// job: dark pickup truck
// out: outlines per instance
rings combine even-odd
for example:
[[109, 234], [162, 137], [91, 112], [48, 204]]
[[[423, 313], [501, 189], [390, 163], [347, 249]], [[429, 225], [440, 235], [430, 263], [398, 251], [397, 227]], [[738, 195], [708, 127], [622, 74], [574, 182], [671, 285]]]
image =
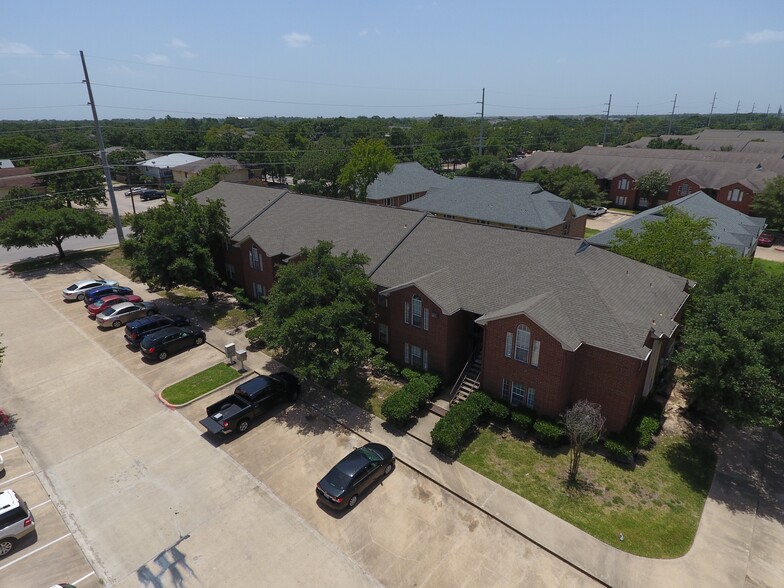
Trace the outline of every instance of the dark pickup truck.
[[227, 434], [235, 430], [243, 434], [249, 428], [251, 419], [261, 415], [274, 405], [283, 400], [295, 401], [299, 395], [300, 387], [299, 380], [292, 374], [285, 372], [279, 372], [268, 376], [262, 375], [251, 379], [237, 386], [233, 394], [207, 407], [207, 417], [199, 422], [211, 433], [216, 434], [220, 433]]

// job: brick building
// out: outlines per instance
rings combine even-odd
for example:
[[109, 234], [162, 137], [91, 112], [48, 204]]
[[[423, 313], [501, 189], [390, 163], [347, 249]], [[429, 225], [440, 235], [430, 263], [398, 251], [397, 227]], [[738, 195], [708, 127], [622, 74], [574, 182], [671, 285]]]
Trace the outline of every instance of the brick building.
[[302, 247], [313, 247], [320, 239], [334, 242], [336, 252], [358, 250], [370, 256], [365, 271], [377, 287], [375, 339], [397, 363], [440, 374], [446, 382], [454, 381], [468, 362], [481, 362], [480, 386], [490, 394], [513, 405], [525, 404], [541, 413], [556, 416], [580, 397], [601, 403], [609, 431], [623, 428], [641, 398], [648, 394], [672, 346], [687, 291], [687, 280], [592, 246], [580, 239], [451, 221], [416, 211], [305, 195], [235, 184], [222, 183], [198, 195], [199, 200], [223, 199], [231, 221], [231, 241], [220, 255], [224, 269], [250, 296], [261, 297], [273, 286], [278, 265], [295, 261]]

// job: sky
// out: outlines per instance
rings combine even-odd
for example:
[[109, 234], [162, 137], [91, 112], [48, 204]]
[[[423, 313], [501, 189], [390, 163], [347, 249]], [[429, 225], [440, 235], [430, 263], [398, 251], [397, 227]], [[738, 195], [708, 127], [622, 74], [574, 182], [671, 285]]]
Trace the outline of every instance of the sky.
[[784, 100], [784, 6], [780, 0], [557, 1], [434, 1], [382, 0], [185, 2], [173, 0], [121, 2], [101, 1], [0, 0], [0, 120], [91, 118], [79, 52], [84, 51], [99, 118], [318, 116], [477, 116], [484, 87], [486, 117], [602, 114], [612, 94], [610, 115], [670, 114], [676, 94], [675, 113], [707, 113], [716, 92], [715, 113], [776, 112]]

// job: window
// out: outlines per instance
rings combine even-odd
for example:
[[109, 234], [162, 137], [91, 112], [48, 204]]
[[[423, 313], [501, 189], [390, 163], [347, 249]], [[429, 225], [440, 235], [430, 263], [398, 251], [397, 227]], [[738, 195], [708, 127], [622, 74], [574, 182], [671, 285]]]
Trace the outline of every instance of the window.
[[618, 188], [621, 190], [625, 190], [629, 189], [630, 183], [628, 179], [626, 178], [620, 178], [618, 182]]
[[383, 294], [379, 293], [377, 298], [377, 302], [378, 306], [386, 308], [387, 306], [388, 308], [388, 296]]
[[410, 346], [407, 342], [405, 343], [404, 344], [404, 364], [408, 365], [409, 363], [410, 365]]
[[410, 313], [411, 311], [409, 302], [405, 302], [404, 305], [404, 323], [406, 324], [410, 324]]
[[616, 203], [618, 206], [625, 207], [627, 204], [627, 197], [623, 196], [620, 196], [616, 197]]
[[266, 296], [266, 290], [264, 285], [254, 282], [253, 283], [253, 293], [254, 299], [259, 300]]
[[262, 271], [261, 257], [259, 249], [254, 246], [252, 246], [249, 252], [250, 264], [251, 268], [258, 270], [258, 271]]
[[510, 383], [508, 380], [504, 379], [502, 381], [502, 400], [508, 402], [509, 402], [510, 392]]
[[528, 364], [529, 360], [530, 343], [531, 337], [530, 331], [525, 325], [521, 325], [517, 327], [515, 339], [514, 359]]
[[394, 201], [394, 199], [392, 198], [386, 198], [384, 201], [384, 205], [388, 206], [392, 206]]
[[679, 185], [678, 190], [677, 192], [679, 196], [683, 197], [688, 195], [689, 194], [691, 190], [690, 186], [688, 182], [683, 182], [683, 183]]
[[535, 405], [535, 389], [533, 388], [528, 388], [528, 395], [526, 404], [528, 408], [529, 408], [533, 409]]
[[385, 345], [388, 344], [388, 326], [385, 324], [378, 324], [378, 339], [380, 343]]
[[738, 202], [742, 201], [743, 194], [741, 190], [739, 188], [735, 188], [729, 192], [728, 199], [729, 201], [734, 202]]
[[480, 219], [478, 219], [475, 221], [479, 224], [484, 225], [489, 225], [489, 221]]
[[642, 208], [646, 208], [649, 206], [648, 201], [648, 199], [646, 198], [641, 197], [639, 200], [639, 207]]
[[422, 371], [427, 371], [428, 368], [427, 364], [428, 356], [428, 352], [419, 347], [415, 345], [410, 345], [410, 362], [413, 367]]
[[531, 360], [531, 365], [538, 368], [539, 363], [540, 341], [536, 340], [533, 343], [532, 353]]
[[235, 270], [234, 265], [230, 263], [226, 263], [225, 266], [225, 271], [227, 276], [231, 281], [235, 281]]
[[513, 406], [517, 406], [525, 404], [525, 387], [523, 384], [512, 382], [511, 387], [511, 391], [510, 404]]
[[422, 327], [423, 320], [422, 313], [422, 302], [420, 297], [415, 294], [412, 298], [412, 309], [411, 324], [416, 327]]
[[510, 358], [512, 357], [513, 339], [513, 335], [510, 331], [506, 333], [505, 350], [505, 357]]

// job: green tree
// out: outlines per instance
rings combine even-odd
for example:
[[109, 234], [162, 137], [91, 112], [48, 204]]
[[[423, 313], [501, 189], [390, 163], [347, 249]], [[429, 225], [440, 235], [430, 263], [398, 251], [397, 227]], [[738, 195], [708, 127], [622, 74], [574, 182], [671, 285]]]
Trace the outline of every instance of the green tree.
[[348, 152], [340, 140], [328, 137], [323, 137], [313, 144], [312, 148], [304, 151], [297, 162], [295, 169], [295, 180], [306, 180], [306, 187], [311, 188], [302, 191], [335, 197], [339, 196], [339, 189], [338, 178], [343, 167], [347, 164], [349, 157]]
[[38, 202], [46, 198], [45, 196], [37, 193], [33, 189], [24, 187], [12, 187], [6, 196], [0, 198], [0, 220], [6, 218], [15, 211], [27, 206]]
[[765, 218], [770, 227], [784, 228], [784, 175], [780, 175], [768, 181], [762, 191], [757, 193], [751, 206], [752, 213]]
[[603, 202], [604, 196], [597, 184], [594, 176], [588, 172], [581, 170], [578, 165], [572, 166], [562, 166], [551, 170], [544, 168], [539, 168], [527, 171], [522, 174], [519, 180], [538, 183], [546, 190], [582, 206], [589, 206]]
[[494, 179], [505, 179], [510, 180], [515, 178], [515, 168], [511, 165], [491, 155], [476, 155], [470, 159], [468, 166], [457, 174], [470, 177], [474, 177]]
[[46, 184], [48, 193], [58, 202], [69, 207], [75, 204], [88, 207], [100, 204], [106, 205], [106, 198], [104, 188], [104, 177], [99, 163], [93, 158], [76, 154], [63, 154], [62, 156], [40, 159], [35, 161], [32, 167], [35, 172], [42, 174], [39, 179]]
[[653, 149], [665, 149], [688, 150], [696, 150], [699, 148], [686, 144], [683, 143], [683, 139], [677, 138], [673, 138], [665, 140], [660, 137], [655, 137], [649, 141], [646, 148]]
[[440, 152], [435, 147], [428, 145], [424, 145], [416, 148], [413, 155], [415, 160], [425, 168], [430, 170], [439, 171], [441, 166], [441, 159]]
[[713, 221], [709, 218], [696, 218], [669, 205], [662, 208], [663, 221], [643, 221], [641, 231], [636, 234], [630, 229], [618, 229], [610, 245], [613, 252], [659, 268], [678, 275], [693, 278], [714, 253], [711, 231]]
[[[43, 154], [46, 151], [44, 145], [32, 138], [22, 135], [9, 135], [7, 136], [0, 136], [0, 159], [18, 159], [23, 160], [25, 158]], [[19, 166], [19, 163], [14, 164]]]
[[214, 263], [214, 256], [228, 239], [229, 223], [222, 201], [210, 201], [202, 205], [192, 196], [180, 194], [174, 196], [172, 202], [164, 202], [159, 206], [134, 216], [131, 225], [133, 232], [123, 243], [123, 253], [129, 258], [133, 277], [144, 282], [154, 283], [168, 290], [180, 285], [191, 285], [202, 288], [207, 294], [210, 303], [214, 302], [214, 293], [220, 278]]
[[0, 245], [7, 248], [35, 247], [45, 245], [55, 245], [61, 258], [66, 257], [62, 245], [65, 239], [71, 237], [85, 237], [90, 236], [100, 238], [105, 234], [111, 225], [110, 219], [91, 208], [76, 208], [60, 207], [50, 204], [34, 204], [18, 209], [11, 215], [0, 222]]
[[126, 178], [127, 183], [138, 183], [140, 175], [140, 171], [136, 164], [144, 159], [144, 155], [142, 150], [133, 148], [126, 148], [108, 153], [107, 158], [108, 162], [112, 165], [114, 171]]
[[351, 194], [353, 199], [366, 200], [368, 187], [381, 172], [391, 172], [396, 162], [394, 155], [384, 142], [379, 139], [359, 139], [351, 149], [351, 154], [348, 162], [342, 169], [338, 179], [339, 185]]
[[635, 184], [637, 195], [641, 198], [647, 199], [649, 203], [653, 203], [662, 195], [668, 193], [670, 182], [670, 178], [669, 174], [661, 170], [652, 170], [638, 178]]
[[300, 261], [279, 268], [275, 285], [262, 312], [261, 322], [264, 341], [271, 347], [281, 349], [301, 377], [319, 382], [334, 381], [353, 367], [363, 365], [374, 352], [369, 330], [373, 312], [372, 295], [374, 288], [363, 268], [369, 261], [368, 256], [355, 252], [332, 255], [333, 244], [320, 241], [313, 249], [302, 248]]
[[213, 187], [232, 171], [228, 168], [219, 164], [213, 164], [187, 180], [178, 193], [184, 196], [192, 196]]
[[209, 156], [213, 155], [234, 158], [243, 147], [245, 142], [244, 134], [243, 130], [231, 125], [225, 124], [218, 127], [210, 128], [206, 133], [204, 137], [204, 142], [202, 150], [203, 154]]

